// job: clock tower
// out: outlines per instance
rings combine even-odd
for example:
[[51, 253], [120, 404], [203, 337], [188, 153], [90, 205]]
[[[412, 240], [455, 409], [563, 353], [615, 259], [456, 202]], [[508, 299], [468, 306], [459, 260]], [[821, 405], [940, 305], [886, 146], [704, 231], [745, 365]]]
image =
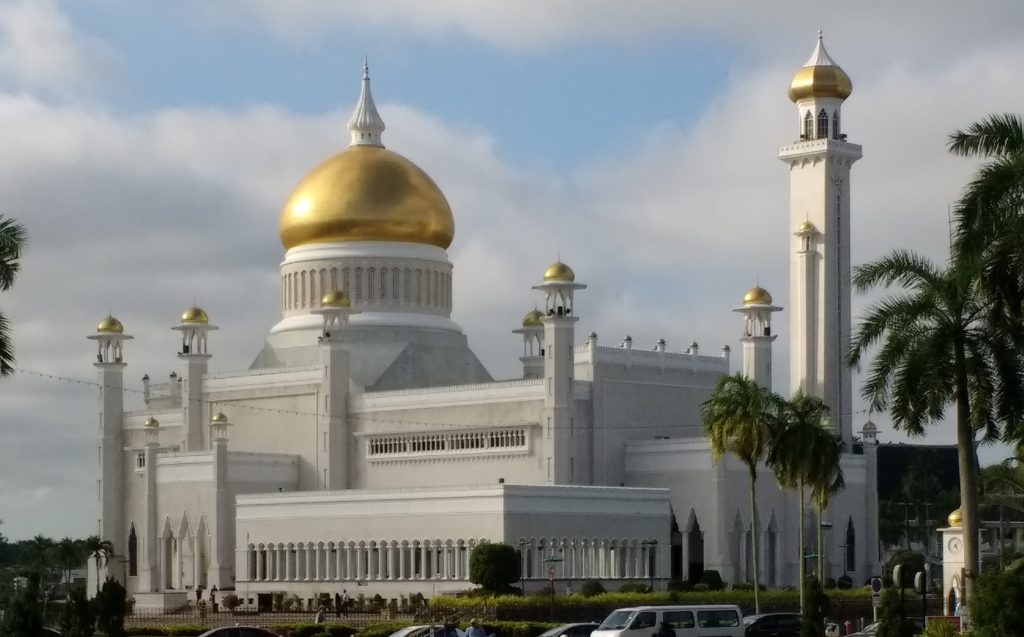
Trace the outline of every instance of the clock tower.
[[809, 60], [794, 76], [788, 93], [797, 110], [796, 141], [780, 148], [779, 158], [788, 165], [790, 174], [790, 206], [789, 223], [792, 233], [790, 256], [790, 306], [791, 310], [790, 347], [791, 391], [821, 397], [830, 408], [831, 421], [848, 445], [852, 435], [852, 374], [847, 362], [851, 328], [850, 291], [850, 169], [862, 155], [861, 146], [849, 142], [842, 126], [842, 105], [853, 89], [848, 75], [827, 55], [820, 31], [816, 46]]

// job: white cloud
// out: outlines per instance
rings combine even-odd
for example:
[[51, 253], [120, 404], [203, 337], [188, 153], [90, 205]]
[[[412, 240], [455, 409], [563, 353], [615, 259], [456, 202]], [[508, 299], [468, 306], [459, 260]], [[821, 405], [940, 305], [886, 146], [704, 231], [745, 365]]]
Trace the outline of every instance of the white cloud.
[[20, 89], [39, 90], [63, 94], [91, 91], [114, 60], [112, 52], [103, 42], [86, 36], [74, 29], [54, 0], [4, 0], [0, 5], [0, 76], [8, 86]]

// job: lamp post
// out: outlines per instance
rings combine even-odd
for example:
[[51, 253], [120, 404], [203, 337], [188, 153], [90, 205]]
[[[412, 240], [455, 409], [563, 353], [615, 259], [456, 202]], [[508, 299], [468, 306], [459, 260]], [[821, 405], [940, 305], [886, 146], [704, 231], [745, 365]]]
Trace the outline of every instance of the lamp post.
[[555, 593], [554, 586], [555, 564], [563, 561], [563, 558], [553, 556], [543, 560], [548, 566], [548, 572], [550, 595], [550, 617], [553, 622], [554, 619], [554, 599]]
[[518, 542], [519, 550], [521, 577], [521, 593], [525, 598], [525, 582], [526, 566], [524, 557], [526, 554], [525, 548], [529, 543], [523, 539]]
[[655, 554], [658, 544], [658, 540], [654, 539], [650, 539], [641, 541], [641, 546], [647, 548], [647, 564], [649, 573], [650, 585], [650, 591], [654, 593], [654, 582], [656, 561], [655, 558]]

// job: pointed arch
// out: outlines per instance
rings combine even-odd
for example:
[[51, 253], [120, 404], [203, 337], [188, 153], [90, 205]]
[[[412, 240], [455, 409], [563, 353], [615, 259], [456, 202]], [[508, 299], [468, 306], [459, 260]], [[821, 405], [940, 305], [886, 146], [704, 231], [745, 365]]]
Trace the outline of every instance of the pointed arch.
[[134, 523], [131, 524], [127, 542], [128, 556], [128, 571], [129, 576], [138, 576], [138, 539], [136, 529]]
[[703, 574], [705, 561], [704, 552], [704, 541], [703, 532], [694, 509], [691, 507], [686, 526], [686, 560], [687, 578], [690, 583], [700, 582]]
[[801, 136], [804, 140], [808, 140], [813, 139], [814, 125], [814, 120], [812, 112], [809, 109], [805, 114], [803, 121], [803, 128]]
[[848, 520], [845, 539], [844, 555], [845, 563], [845, 571], [856, 571], [856, 533], [852, 515]]
[[779, 581], [779, 553], [778, 530], [778, 523], [776, 513], [772, 508], [770, 514], [765, 536], [765, 551], [764, 562], [766, 569], [766, 583], [769, 585], [777, 585]]
[[829, 131], [829, 116], [823, 107], [818, 114], [817, 119], [817, 124], [816, 139], [827, 139]]

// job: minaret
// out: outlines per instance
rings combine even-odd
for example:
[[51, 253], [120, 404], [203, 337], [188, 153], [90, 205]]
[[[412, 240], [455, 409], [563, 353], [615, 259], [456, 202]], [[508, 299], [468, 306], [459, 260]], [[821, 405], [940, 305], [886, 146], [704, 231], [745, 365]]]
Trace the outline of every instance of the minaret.
[[793, 310], [790, 344], [791, 390], [801, 389], [807, 394], [821, 397], [830, 408], [832, 421], [836, 423], [844, 441], [849, 443], [852, 432], [852, 375], [847, 362], [851, 320], [850, 303], [850, 168], [862, 155], [860, 146], [848, 142], [840, 126], [842, 104], [852, 91], [850, 78], [827, 54], [820, 33], [811, 59], [796, 73], [788, 93], [797, 108], [798, 141], [780, 148], [779, 158], [788, 164], [790, 172], [790, 227], [796, 231], [791, 241], [790, 286], [790, 306]]
[[512, 332], [523, 336], [523, 354], [520, 358], [523, 366], [523, 379], [530, 379], [542, 378], [544, 374], [544, 326], [542, 321], [544, 314], [535, 309], [526, 314], [522, 321], [522, 327]]
[[234, 537], [234, 509], [228, 479], [228, 439], [227, 434], [230, 424], [225, 414], [219, 412], [210, 420], [210, 437], [213, 454], [214, 504], [213, 524], [211, 530], [211, 553], [207, 577], [209, 586], [217, 586], [219, 590], [233, 585], [234, 559], [231, 549]]
[[145, 434], [144, 467], [146, 516], [142, 534], [142, 543], [140, 577], [140, 591], [155, 592], [160, 589], [165, 578], [162, 574], [167, 565], [161, 563], [159, 556], [165, 554], [160, 549], [159, 529], [158, 525], [157, 461], [159, 446], [159, 434], [161, 429], [158, 420], [150, 416], [144, 424]]
[[866, 512], [864, 519], [866, 534], [864, 549], [860, 550], [865, 573], [872, 574], [878, 572], [878, 552], [873, 548], [878, 546], [879, 535], [878, 520], [878, 506], [879, 502], [877, 477], [878, 473], [878, 450], [877, 427], [870, 419], [863, 426], [861, 434], [866, 471], [868, 478], [865, 485], [866, 492], [865, 496]]
[[542, 438], [547, 482], [553, 484], [571, 484], [576, 482], [574, 451], [575, 406], [574, 395], [574, 325], [577, 319], [573, 314], [573, 297], [576, 290], [585, 289], [586, 285], [575, 282], [575, 275], [571, 268], [562, 262], [556, 262], [545, 271], [543, 283], [533, 288], [545, 292], [545, 315], [542, 319], [544, 351], [543, 358], [543, 375], [545, 382], [544, 417]]
[[182, 345], [178, 357], [186, 362], [186, 370], [184, 378], [185, 387], [182, 393], [183, 422], [185, 426], [185, 451], [199, 451], [204, 449], [204, 432], [206, 421], [203, 406], [203, 377], [207, 370], [210, 356], [207, 349], [207, 333], [219, 329], [210, 323], [207, 313], [201, 308], [194, 306], [184, 311], [181, 317], [180, 325], [172, 327], [172, 330], [182, 332]]
[[363, 74], [359, 101], [349, 121], [348, 126], [351, 136], [350, 146], [368, 146], [383, 147], [382, 134], [386, 127], [376, 108], [371, 91], [368, 64], [364, 58]]
[[124, 444], [122, 432], [122, 420], [124, 409], [123, 371], [125, 367], [122, 348], [123, 342], [133, 337], [124, 333], [123, 323], [109, 314], [96, 328], [96, 333], [86, 337], [97, 342], [98, 350], [95, 366], [98, 370], [100, 423], [100, 431], [98, 460], [99, 466], [97, 492], [99, 517], [96, 531], [100, 538], [112, 542], [116, 555], [123, 555], [127, 542], [127, 533], [123, 524], [123, 468]]
[[732, 310], [744, 315], [745, 319], [743, 336], [740, 340], [743, 344], [742, 374], [764, 388], [771, 391], [772, 379], [772, 344], [776, 337], [771, 330], [771, 315], [783, 309], [774, 305], [772, 298], [768, 291], [760, 287], [753, 287], [745, 293], [741, 306]]
[[318, 436], [318, 477], [320, 488], [328, 490], [348, 489], [349, 455], [349, 433], [347, 409], [350, 375], [349, 352], [343, 340], [344, 333], [349, 317], [353, 312], [349, 298], [342, 291], [331, 291], [322, 298], [320, 306], [314, 313], [321, 315], [323, 320], [320, 342], [320, 360], [323, 370], [322, 387], [323, 401], [322, 406], [324, 417], [318, 420], [323, 424]]

